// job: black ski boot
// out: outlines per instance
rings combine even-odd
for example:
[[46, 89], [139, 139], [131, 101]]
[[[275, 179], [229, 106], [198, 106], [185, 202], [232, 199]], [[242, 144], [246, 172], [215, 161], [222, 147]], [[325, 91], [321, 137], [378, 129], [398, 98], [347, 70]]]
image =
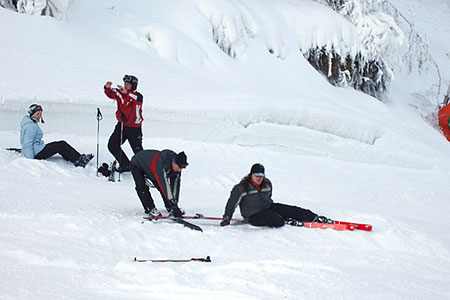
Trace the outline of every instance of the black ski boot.
[[334, 224], [334, 221], [324, 216], [320, 216], [318, 214], [312, 222], [323, 223]]
[[304, 226], [303, 222], [290, 218], [288, 218], [285, 222], [286, 225], [294, 226], [298, 226], [300, 227]]
[[74, 163], [75, 166], [78, 167], [85, 167], [90, 161], [95, 156], [92, 154], [81, 154], [80, 158], [76, 161]]

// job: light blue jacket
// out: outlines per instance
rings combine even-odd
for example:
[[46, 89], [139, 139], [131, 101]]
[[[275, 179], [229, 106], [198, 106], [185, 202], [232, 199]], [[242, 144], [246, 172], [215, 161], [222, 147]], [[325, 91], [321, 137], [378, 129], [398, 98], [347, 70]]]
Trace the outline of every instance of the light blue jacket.
[[20, 139], [22, 150], [22, 152], [26, 158], [34, 159], [35, 155], [39, 153], [46, 145], [42, 139], [43, 133], [39, 126], [37, 121], [31, 118], [30, 116], [26, 115], [23, 119], [21, 123]]

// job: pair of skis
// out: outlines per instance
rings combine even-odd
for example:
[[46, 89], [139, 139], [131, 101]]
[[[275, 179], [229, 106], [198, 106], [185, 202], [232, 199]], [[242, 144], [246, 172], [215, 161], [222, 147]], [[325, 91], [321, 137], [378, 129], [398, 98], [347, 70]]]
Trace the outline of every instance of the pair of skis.
[[[295, 226], [310, 228], [331, 229], [342, 231], [355, 231], [353, 230], [372, 231], [372, 225], [368, 224], [350, 222], [340, 221], [333, 221], [335, 223], [328, 223], [306, 222], [298, 222]], [[150, 221], [155, 220], [171, 220], [193, 230], [200, 231], [204, 231], [199, 226], [186, 221], [186, 219], [192, 219], [215, 220], [219, 221], [223, 218], [215, 217], [206, 217], [201, 214], [197, 214], [194, 216], [184, 216], [180, 218], [170, 217], [172, 216], [150, 217], [145, 217], [143, 218]], [[238, 219], [232, 219], [232, 221], [243, 221]]]

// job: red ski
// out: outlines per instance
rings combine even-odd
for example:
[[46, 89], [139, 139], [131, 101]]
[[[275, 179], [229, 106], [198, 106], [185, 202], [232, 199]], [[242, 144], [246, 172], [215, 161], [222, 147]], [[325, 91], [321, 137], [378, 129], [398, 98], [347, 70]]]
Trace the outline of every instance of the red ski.
[[341, 231], [346, 230], [351, 231], [355, 230], [355, 226], [352, 224], [339, 224], [337, 223], [333, 224], [327, 223], [307, 222], [301, 222], [298, 226], [302, 227], [313, 228], [328, 229], [332, 229]]
[[352, 225], [358, 230], [368, 231], [372, 231], [372, 225], [368, 224], [356, 223], [352, 222], [338, 221], [334, 220], [335, 224]]

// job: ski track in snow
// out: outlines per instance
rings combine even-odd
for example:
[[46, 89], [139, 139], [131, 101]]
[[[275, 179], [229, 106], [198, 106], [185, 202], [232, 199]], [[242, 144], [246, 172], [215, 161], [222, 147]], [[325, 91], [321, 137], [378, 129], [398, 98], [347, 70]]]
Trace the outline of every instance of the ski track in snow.
[[[434, 204], [449, 198], [449, 192], [438, 188], [446, 182], [443, 175], [429, 181], [429, 174], [436, 175], [436, 170], [416, 170], [339, 161], [334, 159], [291, 154], [266, 149], [177, 139], [153, 138], [144, 142], [157, 149], [168, 148], [187, 151], [190, 165], [183, 173], [181, 205], [190, 215], [198, 212], [220, 217], [232, 185], [248, 172], [251, 163], [259, 161], [266, 165], [268, 177], [274, 182], [274, 200], [297, 205], [337, 219], [365, 222], [375, 225], [373, 232], [345, 232], [289, 227], [278, 229], [256, 228], [245, 224], [222, 228], [215, 222], [203, 220], [192, 221], [205, 229], [203, 233], [192, 231], [180, 225], [162, 221], [141, 223], [142, 212], [130, 174], [122, 175], [122, 182], [112, 183], [95, 175], [95, 161], [85, 169], [77, 168], [59, 158], [42, 161], [29, 160], [4, 150], [5, 146], [14, 145], [18, 137], [17, 132], [1, 131], [0, 173], [2, 201], [0, 205], [1, 234], [0, 259], [2, 285], [1, 299], [45, 299], [58, 293], [61, 299], [171, 299], [181, 296], [194, 299], [282, 299], [329, 298], [332, 293], [339, 299], [354, 299], [419, 298], [426, 295], [428, 299], [441, 299], [448, 295], [450, 261], [449, 240], [442, 228], [449, 224], [446, 210], [436, 211]], [[211, 255], [212, 263], [135, 263], [133, 257], [148, 259], [205, 257]], [[56, 137], [67, 140], [81, 151], [88, 151], [96, 142], [94, 137], [52, 133]], [[105, 149], [106, 137], [102, 137], [101, 158], [109, 157]], [[156, 206], [162, 207], [161, 198], [155, 197]]]

